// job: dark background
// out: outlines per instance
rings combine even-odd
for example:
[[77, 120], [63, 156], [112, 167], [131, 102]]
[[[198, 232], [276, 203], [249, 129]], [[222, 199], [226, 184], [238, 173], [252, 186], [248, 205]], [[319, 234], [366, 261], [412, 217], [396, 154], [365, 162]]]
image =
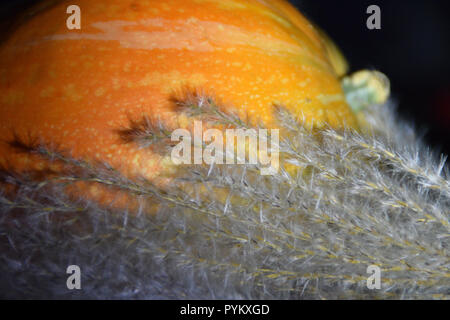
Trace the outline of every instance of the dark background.
[[[406, 1], [394, 0], [343, 0], [339, 1], [315, 0], [291, 0], [305, 15], [326, 31], [339, 46], [348, 60], [352, 71], [367, 68], [375, 68], [385, 73], [391, 79], [392, 93], [402, 118], [409, 120], [415, 124], [435, 150], [450, 154], [450, 1], [428, 0], [410, 0]], [[370, 4], [377, 4], [381, 10], [381, 30], [368, 30], [365, 22], [370, 15], [365, 12]]]
[[[420, 132], [424, 132], [426, 139], [435, 150], [450, 154], [450, 21], [450, 1], [438, 0], [375, 0], [371, 1], [359, 0], [291, 0], [305, 15], [325, 30], [340, 47], [350, 63], [351, 71], [367, 68], [375, 68], [385, 73], [391, 80], [393, 97], [397, 102], [400, 113], [402, 117], [415, 123]], [[11, 18], [37, 0], [11, 0], [0, 2], [0, 28], [7, 31]], [[366, 28], [367, 6], [375, 4], [381, 8], [381, 30], [370, 30]]]

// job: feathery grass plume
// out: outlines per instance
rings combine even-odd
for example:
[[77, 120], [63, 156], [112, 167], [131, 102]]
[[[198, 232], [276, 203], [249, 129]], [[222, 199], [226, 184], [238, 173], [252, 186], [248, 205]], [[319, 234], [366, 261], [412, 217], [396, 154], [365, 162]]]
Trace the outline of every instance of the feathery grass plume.
[[128, 127], [120, 129], [116, 131], [124, 143], [135, 143], [141, 148], [147, 148], [152, 147], [152, 151], [164, 154], [168, 152], [175, 144], [175, 143], [171, 141], [171, 134], [172, 130], [166, 126], [163, 122], [155, 118], [151, 118], [145, 115], [142, 119], [138, 121], [131, 119]]
[[[106, 164], [88, 162], [41, 145], [27, 147], [29, 152], [38, 149], [41, 156], [49, 161], [63, 161], [66, 170], [48, 180], [41, 175], [20, 176], [12, 172], [1, 175], [3, 183], [17, 186], [14, 195], [4, 192], [0, 195], [1, 295], [5, 297], [50, 298], [227, 298], [351, 299], [396, 298], [412, 299], [450, 298], [449, 220], [450, 206], [448, 171], [442, 161], [436, 160], [418, 140], [410, 128], [396, 121], [390, 105], [365, 110], [371, 129], [364, 133], [328, 128], [316, 131], [305, 125], [281, 106], [273, 108], [285, 132], [279, 144], [282, 161], [278, 172], [270, 176], [261, 176], [258, 164], [230, 165], [192, 165], [180, 166], [171, 183], [163, 188], [143, 178], [128, 179]], [[64, 194], [65, 186], [79, 181], [100, 185], [132, 195], [141, 201], [140, 210], [101, 206], [86, 198], [75, 199]], [[248, 122], [223, 111], [212, 97], [193, 92], [186, 100], [174, 100], [180, 110], [193, 118], [210, 119], [227, 126], [248, 127]], [[119, 132], [124, 142], [136, 142], [143, 148], [167, 140], [168, 134], [163, 124], [149, 121], [131, 123], [129, 130]], [[82, 274], [82, 290], [68, 291], [66, 267], [73, 264], [80, 266]], [[378, 265], [381, 270], [381, 289], [367, 289], [368, 265]], [[148, 202], [158, 203], [157, 213], [148, 214]]]
[[244, 120], [238, 116], [236, 112], [230, 111], [231, 108], [223, 108], [223, 105], [212, 93], [208, 92], [201, 88], [193, 88], [188, 86], [181, 89], [170, 96], [170, 100], [176, 111], [183, 113], [192, 118], [197, 118], [212, 123], [216, 126], [222, 124], [222, 125], [231, 126], [239, 128], [245, 128], [249, 127], [248, 115], [246, 115]]

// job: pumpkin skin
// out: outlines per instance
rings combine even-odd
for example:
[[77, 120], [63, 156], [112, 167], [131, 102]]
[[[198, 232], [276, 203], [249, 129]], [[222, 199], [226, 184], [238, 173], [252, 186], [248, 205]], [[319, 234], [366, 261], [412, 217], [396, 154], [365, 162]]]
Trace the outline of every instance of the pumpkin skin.
[[[186, 85], [211, 92], [227, 106], [253, 121], [262, 121], [268, 126], [275, 126], [272, 104], [280, 104], [316, 126], [327, 123], [335, 127], [356, 126], [356, 119], [345, 101], [338, 77], [343, 71], [337, 69], [327, 50], [327, 42], [303, 16], [287, 2], [278, 0], [259, 1], [239, 0], [173, 0], [169, 1], [101, 0], [94, 1], [82, 0], [76, 2], [81, 9], [81, 30], [69, 30], [66, 26], [66, 9], [72, 1], [60, 1], [27, 20], [0, 47], [0, 136], [7, 142], [14, 135], [30, 135], [69, 151], [74, 157], [107, 162], [127, 175], [142, 175], [148, 178], [158, 176], [165, 162], [147, 150], [140, 149], [133, 145], [121, 143], [116, 130], [129, 124], [130, 119], [140, 119], [143, 115], [156, 116], [162, 121], [181, 124], [189, 122], [172, 109], [170, 99], [172, 93]], [[43, 166], [29, 155], [14, 153], [7, 144], [0, 144], [1, 164], [13, 166], [16, 171]]]

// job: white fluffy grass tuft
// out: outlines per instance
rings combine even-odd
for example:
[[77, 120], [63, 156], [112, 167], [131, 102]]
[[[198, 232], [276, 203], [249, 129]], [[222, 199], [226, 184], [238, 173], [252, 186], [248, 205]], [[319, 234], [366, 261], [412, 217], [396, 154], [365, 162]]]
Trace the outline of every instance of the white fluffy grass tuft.
[[[0, 295], [7, 298], [221, 299], [439, 299], [450, 297], [449, 244], [450, 182], [443, 158], [437, 158], [417, 138], [414, 130], [398, 121], [390, 105], [372, 107], [364, 112], [373, 130], [362, 133], [329, 129], [314, 133], [297, 122], [283, 109], [279, 109], [280, 126], [286, 129], [286, 139], [279, 144], [283, 161], [277, 175], [261, 176], [255, 165], [193, 166], [179, 173], [177, 182], [163, 190], [143, 179], [130, 181], [105, 164], [92, 164], [58, 153], [42, 144], [28, 150], [52, 161], [62, 161], [68, 169], [58, 179], [42, 180], [5, 171], [1, 181], [17, 188], [16, 197], [0, 195]], [[70, 200], [62, 191], [65, 186], [77, 180], [122, 190], [138, 198], [142, 204], [139, 212], [102, 208], [87, 199]], [[82, 274], [82, 290], [69, 291], [66, 286], [66, 267], [73, 264], [80, 266]], [[209, 117], [214, 105], [211, 100], [193, 95], [187, 107], [203, 107], [190, 115], [198, 116], [204, 113]], [[366, 283], [368, 265], [378, 265], [381, 270], [381, 289], [368, 290]], [[155, 136], [144, 122], [142, 129], [137, 125], [128, 133], [139, 142], [149, 143], [145, 135]], [[246, 125], [231, 115], [216, 111], [215, 116], [225, 122]], [[158, 213], [148, 215], [149, 203], [159, 203]], [[286, 165], [298, 167], [302, 174], [292, 174], [293, 170], [284, 170]]]

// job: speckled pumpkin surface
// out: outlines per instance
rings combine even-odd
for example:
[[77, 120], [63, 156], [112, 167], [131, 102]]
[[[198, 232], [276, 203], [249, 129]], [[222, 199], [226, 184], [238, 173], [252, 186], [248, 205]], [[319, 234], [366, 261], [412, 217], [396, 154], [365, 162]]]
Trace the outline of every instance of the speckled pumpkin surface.
[[[355, 125], [355, 118], [345, 101], [337, 75], [340, 71], [327, 51], [326, 42], [309, 22], [287, 2], [274, 0], [261, 1], [189, 0], [152, 1], [115, 0], [77, 1], [81, 9], [81, 30], [68, 30], [66, 26], [66, 9], [71, 2], [61, 1], [46, 8], [23, 23], [0, 47], [0, 136], [7, 142], [13, 134], [34, 136], [47, 143], [52, 143], [65, 150], [70, 150], [75, 157], [106, 161], [128, 173], [151, 177], [159, 172], [161, 161], [147, 151], [120, 142], [116, 130], [127, 125], [130, 119], [138, 119], [144, 115], [156, 116], [163, 121], [184, 123], [171, 108], [170, 96], [185, 86], [202, 89], [217, 96], [226, 106], [255, 121], [260, 120], [273, 127], [272, 104], [281, 104], [317, 126], [326, 122], [334, 126]], [[20, 169], [39, 164], [27, 155], [13, 155], [6, 143], [0, 146], [1, 161]]]

